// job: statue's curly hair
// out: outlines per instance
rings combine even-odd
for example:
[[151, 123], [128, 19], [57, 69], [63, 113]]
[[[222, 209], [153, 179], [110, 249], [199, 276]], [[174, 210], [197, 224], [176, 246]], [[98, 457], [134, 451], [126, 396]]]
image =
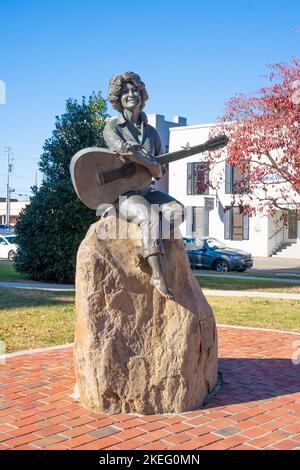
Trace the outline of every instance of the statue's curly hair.
[[145, 85], [141, 80], [140, 76], [132, 72], [122, 72], [124, 73], [117, 74], [113, 76], [109, 83], [108, 94], [108, 98], [113, 108], [120, 112], [124, 111], [121, 102], [121, 93], [124, 83], [132, 83], [138, 88], [141, 93], [141, 105], [140, 109], [142, 110], [144, 108], [146, 100], [149, 98], [146, 90]]

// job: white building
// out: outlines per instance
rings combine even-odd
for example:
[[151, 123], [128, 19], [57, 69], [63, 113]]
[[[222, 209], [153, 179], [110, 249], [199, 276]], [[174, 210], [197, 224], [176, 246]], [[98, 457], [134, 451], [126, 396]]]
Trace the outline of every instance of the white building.
[[[169, 140], [170, 134], [169, 129], [173, 128], [185, 126], [187, 121], [186, 118], [179, 116], [174, 117], [173, 121], [169, 121], [165, 120], [165, 116], [158, 114], [147, 114], [148, 123], [156, 129], [160, 137], [161, 141], [161, 145], [162, 153], [169, 153]], [[168, 192], [168, 174], [167, 174], [157, 182], [155, 183], [155, 187], [163, 191]]]
[[[26, 201], [19, 201], [12, 199], [10, 203], [10, 225], [13, 226], [15, 225], [21, 211], [30, 202]], [[0, 224], [5, 224], [6, 222], [6, 199], [4, 198], [0, 198]]]
[[[169, 193], [183, 203], [188, 209], [188, 221], [182, 224], [181, 229], [183, 235], [213, 236], [230, 246], [250, 251], [255, 256], [269, 256], [273, 255], [300, 259], [300, 222], [292, 212], [288, 211], [288, 225], [284, 226], [280, 218], [282, 211], [277, 210], [274, 218], [259, 215], [251, 217], [240, 214], [238, 207], [231, 207], [233, 184], [240, 176], [239, 172], [234, 168], [223, 163], [225, 176], [224, 184], [217, 191], [207, 187], [204, 183], [208, 180], [208, 172], [205, 162], [205, 154], [198, 154], [169, 164]], [[169, 148], [170, 152], [178, 150], [187, 144], [191, 146], [197, 145], [207, 140], [212, 124], [198, 125], [170, 128], [170, 139]], [[209, 179], [214, 178], [213, 169]]]

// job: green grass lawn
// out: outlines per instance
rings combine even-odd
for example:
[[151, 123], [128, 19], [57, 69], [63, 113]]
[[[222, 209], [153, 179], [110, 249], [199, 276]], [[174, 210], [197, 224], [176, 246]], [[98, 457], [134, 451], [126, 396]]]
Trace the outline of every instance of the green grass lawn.
[[16, 272], [13, 266], [13, 262], [8, 260], [0, 260], [0, 281], [6, 282], [10, 282], [25, 281], [21, 276], [20, 274]]
[[[6, 343], [6, 351], [10, 352], [27, 349], [65, 344], [73, 341], [75, 315], [74, 310], [74, 292], [67, 291], [32, 290], [28, 289], [0, 287], [0, 339]], [[293, 301], [272, 299], [250, 298], [237, 297], [225, 299], [221, 297], [206, 296], [214, 311], [218, 324], [238, 325], [295, 331], [300, 332], [300, 301]]]
[[74, 323], [74, 292], [68, 291], [50, 291], [0, 287], [0, 340], [4, 341], [6, 345], [6, 352], [65, 344], [73, 341]]
[[269, 281], [262, 279], [258, 280], [244, 279], [216, 278], [196, 276], [197, 279], [202, 289], [227, 290], [233, 290], [256, 291], [272, 292], [295, 293], [300, 293], [300, 283], [284, 283]]
[[250, 298], [236, 297], [226, 298], [226, 303], [222, 297], [215, 297], [207, 295], [207, 299], [213, 309], [217, 322], [221, 324], [245, 326], [283, 330], [300, 332], [300, 301], [257, 298]]
[[14, 269], [13, 262], [9, 260], [0, 260], [0, 282], [18, 282], [22, 283], [23, 282], [37, 283], [40, 281], [35, 281], [25, 278], [19, 273]]

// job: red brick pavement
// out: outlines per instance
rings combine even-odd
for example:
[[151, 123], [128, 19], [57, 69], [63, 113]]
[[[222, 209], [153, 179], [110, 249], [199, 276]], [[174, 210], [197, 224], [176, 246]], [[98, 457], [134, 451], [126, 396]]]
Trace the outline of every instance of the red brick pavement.
[[123, 414], [113, 415], [91, 413], [78, 405], [72, 398], [74, 379], [72, 360], [72, 348], [54, 350], [11, 357], [4, 364], [0, 364], [0, 449], [169, 449], [173, 450], [186, 449], [300, 449], [300, 365], [294, 365], [290, 359], [295, 351], [296, 341], [300, 342], [299, 335], [257, 330], [219, 327], [219, 345], [220, 367], [224, 382], [218, 392], [203, 409], [175, 415], [140, 416]]

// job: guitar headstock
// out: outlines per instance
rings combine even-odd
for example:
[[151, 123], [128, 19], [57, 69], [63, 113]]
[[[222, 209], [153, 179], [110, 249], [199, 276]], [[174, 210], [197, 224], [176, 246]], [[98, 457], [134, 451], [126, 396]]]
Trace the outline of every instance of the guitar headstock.
[[206, 148], [208, 151], [212, 151], [223, 147], [226, 146], [229, 140], [227, 136], [225, 135], [222, 135], [218, 136], [208, 140], [205, 144]]

